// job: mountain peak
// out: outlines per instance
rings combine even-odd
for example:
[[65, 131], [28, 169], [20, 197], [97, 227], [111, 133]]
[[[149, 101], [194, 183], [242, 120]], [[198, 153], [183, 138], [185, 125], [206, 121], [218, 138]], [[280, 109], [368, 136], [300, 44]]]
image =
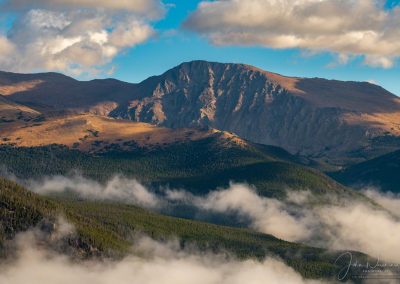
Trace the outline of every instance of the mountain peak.
[[[95, 80], [87, 82], [51, 79], [52, 75], [48, 75], [48, 80], [32, 80], [36, 75], [24, 75], [12, 74], [13, 80], [22, 86], [9, 82], [10, 74], [0, 73], [0, 93], [7, 95], [7, 99], [32, 108], [44, 113], [55, 110], [81, 112], [86, 112], [176, 128], [205, 126], [234, 133], [252, 142], [280, 146], [293, 153], [339, 157], [348, 157], [347, 152], [361, 151], [373, 143], [375, 138], [387, 135], [400, 135], [400, 99], [379, 86], [362, 82], [347, 82], [317, 78], [306, 78], [288, 77], [243, 64], [211, 62], [200, 60], [180, 64], [161, 75], [152, 77], [138, 84], [130, 84], [115, 80]], [[387, 151], [378, 147], [372, 151]]]

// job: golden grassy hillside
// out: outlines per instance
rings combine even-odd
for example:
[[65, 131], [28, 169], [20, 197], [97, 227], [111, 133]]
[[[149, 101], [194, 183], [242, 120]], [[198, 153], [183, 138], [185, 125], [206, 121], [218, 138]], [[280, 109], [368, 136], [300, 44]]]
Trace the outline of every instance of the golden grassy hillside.
[[32, 119], [40, 115], [41, 114], [37, 111], [25, 106], [12, 102], [8, 100], [4, 97], [0, 95], [0, 122], [9, 122], [17, 120], [23, 120], [23, 119], [27, 120]]
[[[95, 152], [101, 152], [108, 145], [117, 144], [124, 149], [128, 149], [134, 146], [148, 147], [157, 146], [173, 143], [180, 141], [196, 140], [208, 137], [218, 132], [214, 130], [172, 129], [154, 126], [146, 123], [141, 123], [124, 120], [120, 120], [89, 114], [82, 114], [62, 117], [48, 118], [43, 121], [20, 121], [0, 123], [0, 144], [10, 144], [21, 147], [42, 146], [53, 144], [61, 144], [84, 151]], [[223, 137], [230, 138], [232, 134], [223, 133]]]

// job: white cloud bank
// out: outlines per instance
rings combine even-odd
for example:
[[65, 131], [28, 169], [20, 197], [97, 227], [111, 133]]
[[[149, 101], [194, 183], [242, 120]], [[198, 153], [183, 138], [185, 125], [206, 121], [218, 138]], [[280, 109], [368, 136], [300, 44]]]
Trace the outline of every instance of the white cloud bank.
[[360, 251], [377, 258], [398, 263], [400, 262], [400, 256], [398, 252], [400, 251], [400, 223], [399, 219], [394, 218], [388, 213], [382, 210], [374, 209], [362, 204], [356, 203], [345, 207], [329, 207], [320, 209], [318, 212], [319, 223], [323, 226], [323, 233], [322, 235], [326, 242], [325, 246], [334, 249], [343, 250], [341, 249]]
[[345, 0], [341, 1], [319, 0], [218, 0], [214, 1], [202, 1], [195, 12], [191, 14], [184, 24], [185, 27], [207, 37], [215, 45], [259, 45], [272, 48], [300, 48], [315, 52], [322, 51], [328, 51], [338, 54], [341, 62], [346, 62], [353, 56], [363, 55], [365, 64], [387, 68], [392, 67], [400, 54], [400, 8], [395, 8], [391, 10], [384, 10], [384, 1], [366, 0]]
[[15, 284], [37, 283], [78, 284], [96, 283], [101, 284], [188, 284], [240, 284], [244, 283], [255, 284], [262, 284], [266, 283], [275, 284], [291, 284], [322, 283], [318, 281], [308, 281], [302, 278], [299, 274], [279, 260], [270, 259], [260, 262], [251, 260], [245, 261], [239, 261], [226, 256], [180, 250], [178, 242], [160, 243], [144, 238], [135, 243], [134, 249], [137, 253], [120, 261], [110, 262], [105, 261], [99, 262], [91, 261], [75, 263], [71, 261], [66, 257], [44, 250], [35, 245], [35, 241], [29, 233], [18, 237], [20, 253], [17, 260], [5, 266], [0, 266], [0, 283]]
[[151, 25], [152, 21], [162, 17], [164, 6], [158, 1], [141, 0], [125, 1], [102, 1], [86, 0], [82, 1], [66, 0], [51, 1], [47, 0], [38, 1], [12, 0], [3, 3], [4, 11], [18, 9], [17, 17], [13, 25], [6, 35], [0, 35], [0, 69], [9, 71], [24, 72], [47, 70], [60, 71], [74, 75], [88, 74], [93, 75], [100, 72], [106, 72], [112, 69], [110, 65], [115, 57], [126, 50], [146, 41], [156, 33]]
[[251, 223], [250, 226], [256, 230], [276, 236], [276, 237], [291, 241], [304, 241], [308, 239], [312, 236], [312, 230], [307, 226], [312, 223], [311, 220], [305, 221], [310, 216], [293, 216], [287, 209], [284, 203], [276, 199], [260, 197], [253, 188], [243, 184], [232, 184], [229, 189], [214, 191], [204, 197], [198, 197], [194, 196], [189, 193], [181, 191], [167, 191], [167, 200], [183, 201], [188, 204], [192, 204], [201, 209], [219, 213], [236, 213], [249, 219]]
[[364, 194], [386, 209], [390, 211], [391, 213], [400, 218], [400, 195], [389, 192], [384, 193], [378, 192], [380, 191], [375, 188], [368, 188], [363, 191]]
[[[311, 207], [307, 203], [308, 198], [313, 196], [308, 192], [291, 192], [288, 197], [289, 203], [259, 196], [251, 187], [241, 184], [232, 184], [230, 188], [213, 192], [205, 197], [196, 197], [181, 191], [176, 192], [172, 191], [167, 195], [169, 200], [184, 200], [189, 204], [193, 204], [199, 208], [221, 213], [236, 212], [250, 220], [250, 227], [260, 231], [288, 241], [301, 242], [314, 246], [321, 246], [329, 249], [361, 251], [375, 257], [389, 261], [400, 262], [400, 220], [394, 217], [390, 212], [399, 212], [400, 198], [391, 196], [390, 202], [388, 197], [376, 191], [367, 194], [379, 204], [383, 206], [387, 211], [359, 202], [347, 202], [342, 205], [331, 205], [327, 204]], [[297, 203], [298, 206], [293, 207], [293, 203]]]
[[309, 206], [308, 202], [312, 195], [309, 191], [291, 192], [286, 201], [262, 197], [257, 194], [254, 188], [244, 184], [233, 184], [228, 188], [214, 191], [205, 196], [195, 196], [186, 191], [165, 189], [162, 194], [155, 194], [136, 181], [116, 176], [104, 185], [78, 176], [71, 178], [57, 176], [30, 183], [29, 188], [40, 194], [58, 193], [68, 190], [85, 198], [105, 200], [115, 200], [133, 204], [156, 210], [172, 209], [174, 205], [181, 205], [192, 206], [201, 212], [200, 216], [206, 212], [221, 214], [233, 214], [249, 221], [248, 226], [256, 230], [289, 241], [299, 242], [331, 249], [360, 251], [387, 261], [400, 262], [400, 221], [395, 215], [399, 213], [400, 197], [384, 195], [376, 191], [370, 191], [366, 194], [388, 211], [367, 204], [350, 200], [340, 205], [332, 205], [326, 204], [314, 206]]

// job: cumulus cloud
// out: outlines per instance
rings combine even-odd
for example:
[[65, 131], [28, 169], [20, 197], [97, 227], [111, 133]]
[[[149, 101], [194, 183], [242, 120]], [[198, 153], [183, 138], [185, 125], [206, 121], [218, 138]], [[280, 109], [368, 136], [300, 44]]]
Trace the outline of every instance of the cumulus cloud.
[[342, 59], [348, 56], [364, 56], [365, 64], [387, 68], [392, 67], [395, 61], [400, 55], [400, 8], [385, 10], [383, 6], [383, 1], [365, 0], [343, 1], [317, 0], [275, 0], [271, 1], [259, 0], [242, 1], [238, 0], [218, 0], [214, 1], [202, 1], [195, 12], [191, 14], [184, 24], [185, 27], [207, 37], [211, 42], [217, 45], [259, 45], [272, 48], [299, 48], [314, 51], [327, 51], [339, 54]]
[[259, 262], [253, 260], [239, 261], [226, 256], [196, 252], [192, 250], [188, 251], [180, 249], [179, 242], [160, 243], [147, 238], [143, 238], [137, 241], [134, 246], [135, 255], [131, 255], [120, 261], [104, 261], [100, 262], [90, 261], [75, 263], [66, 257], [49, 251], [37, 246], [31, 236], [25, 234], [18, 237], [19, 251], [18, 259], [9, 264], [1, 266], [0, 283], [16, 284], [35, 283], [52, 283], [65, 284], [70, 283], [83, 284], [90, 283], [109, 284], [114, 283], [125, 284], [173, 284], [200, 283], [204, 284], [267, 283], [285, 283], [289, 284], [322, 283], [318, 281], [308, 281], [302, 278], [299, 274], [279, 260], [269, 259]]
[[3, 5], [9, 9], [20, 9], [12, 26], [5, 35], [0, 36], [0, 51], [4, 51], [0, 57], [0, 68], [10, 71], [25, 72], [47, 70], [60, 71], [74, 75], [93, 75], [100, 72], [107, 72], [113, 68], [109, 65], [116, 56], [126, 50], [146, 41], [156, 33], [151, 24], [153, 20], [159, 19], [163, 14], [163, 5], [158, 1], [146, 1], [142, 0], [126, 1], [94, 1], [90, 0], [80, 1], [67, 0], [51, 1], [34, 1], [17, 0], [7, 2]]
[[35, 8], [39, 7], [46, 8], [57, 8], [61, 7], [66, 8], [100, 8], [114, 10], [127, 10], [132, 12], [150, 15], [155, 15], [162, 12], [162, 6], [158, 0], [121, 0], [117, 1], [101, 0], [38, 0], [33, 3], [29, 0], [7, 0], [3, 5], [10, 8], [19, 9], [25, 9], [28, 7]]
[[13, 50], [14, 48], [13, 44], [9, 41], [6, 37], [0, 36], [0, 56], [9, 56]]

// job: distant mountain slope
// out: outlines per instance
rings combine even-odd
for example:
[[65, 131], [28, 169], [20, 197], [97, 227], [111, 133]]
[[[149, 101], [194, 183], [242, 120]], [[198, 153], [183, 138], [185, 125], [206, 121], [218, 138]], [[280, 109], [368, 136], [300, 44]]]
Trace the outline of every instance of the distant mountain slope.
[[[334, 262], [343, 252], [325, 250], [280, 240], [272, 236], [245, 229], [240, 229], [159, 215], [137, 207], [115, 203], [78, 201], [70, 199], [53, 199], [42, 197], [32, 193], [12, 182], [0, 178], [0, 256], [4, 257], [14, 252], [9, 249], [9, 244], [16, 234], [38, 226], [44, 234], [49, 235], [47, 244], [45, 239], [41, 239], [41, 246], [52, 248], [51, 240], [56, 227], [56, 221], [61, 214], [65, 217], [67, 221], [75, 226], [76, 233], [67, 235], [61, 240], [62, 244], [55, 248], [60, 252], [80, 257], [119, 257], [127, 254], [133, 244], [131, 236], [133, 232], [145, 234], [156, 240], [164, 241], [178, 237], [182, 246], [194, 244], [202, 249], [217, 252], [229, 252], [241, 259], [263, 259], [267, 257], [278, 257], [282, 259], [290, 266], [307, 278], [333, 278], [345, 264]], [[354, 252], [354, 257], [365, 262], [369, 259], [366, 255]]]
[[138, 84], [130, 84], [111, 79], [80, 82], [55, 73], [31, 75], [0, 73], [0, 90], [8, 99], [34, 107], [39, 110], [58, 110], [93, 113], [176, 128], [206, 126], [235, 133], [241, 137], [254, 142], [282, 147], [290, 152], [310, 156], [320, 160], [339, 165], [358, 162], [390, 152], [400, 148], [400, 123], [400, 102], [399, 98], [378, 86], [364, 82], [346, 82], [313, 78], [292, 78], [265, 71], [244, 64], [227, 64], [199, 61], [184, 63], [159, 76], [152, 77]]
[[383, 191], [390, 191], [396, 193], [400, 193], [400, 151], [396, 151], [391, 153], [390, 153], [371, 160], [354, 165], [343, 170], [332, 174], [332, 177], [345, 184], [356, 187], [363, 188], [370, 186], [376, 187]]
[[112, 79], [87, 81], [85, 82], [78, 81], [64, 75], [55, 73], [29, 74], [18, 74], [6, 72], [0, 72], [0, 93], [9, 99], [44, 112], [55, 111], [90, 112], [103, 115], [107, 115], [110, 111], [114, 109], [121, 103], [126, 103], [128, 97], [135, 93], [136, 88], [134, 84], [127, 83]]
[[173, 129], [154, 126], [154, 125], [85, 114], [36, 119], [31, 121], [20, 121], [0, 123], [0, 144], [4, 145], [0, 150], [0, 165], [22, 178], [39, 178], [43, 176], [60, 174], [65, 175], [75, 171], [80, 171], [85, 175], [94, 179], [104, 181], [117, 174], [127, 175], [155, 185], [170, 185], [178, 188], [187, 187], [194, 193], [205, 193], [221, 186], [229, 186], [229, 181], [248, 182], [255, 185], [263, 195], [282, 197], [288, 189], [299, 190], [311, 190], [317, 194], [325, 192], [353, 196], [351, 192], [321, 173], [308, 167], [314, 163], [310, 160], [292, 155], [281, 148], [252, 143], [230, 133], [211, 129]]
[[247, 182], [256, 186], [259, 193], [264, 196], [275, 197], [280, 199], [285, 197], [288, 191], [310, 190], [316, 198], [324, 198], [326, 193], [338, 197], [338, 200], [355, 199], [363, 199], [358, 194], [334, 181], [325, 175], [319, 172], [300, 164], [307, 161], [291, 155], [279, 148], [255, 144], [239, 144], [234, 140], [228, 139], [217, 135], [202, 139], [171, 144], [158, 147], [132, 149], [128, 152], [116, 145], [112, 145], [106, 152], [92, 154], [70, 149], [60, 146], [35, 147], [31, 148], [6, 146], [0, 147], [0, 165], [20, 178], [40, 178], [44, 176], [61, 175], [68, 175], [77, 171], [90, 178], [104, 182], [118, 174], [135, 178], [156, 189], [160, 186], [168, 186], [174, 188], [183, 188], [195, 194], [205, 194], [219, 187], [228, 187], [231, 182]]
[[0, 123], [9, 122], [13, 122], [17, 120], [30, 120], [39, 116], [40, 112], [37, 111], [23, 105], [18, 104], [6, 99], [5, 97], [0, 95]]
[[149, 124], [116, 119], [88, 114], [79, 115], [74, 115], [51, 117], [40, 117], [40, 119], [28, 120], [17, 120], [13, 122], [0, 123], [0, 144], [12, 145], [19, 147], [35, 147], [56, 144], [65, 145], [71, 148], [77, 149], [88, 152], [103, 152], [112, 147], [119, 147], [126, 150], [135, 149], [138, 147], [154, 147], [179, 142], [183, 142], [191, 140], [197, 140], [216, 135], [228, 136], [231, 134], [221, 132], [216, 130], [184, 129], [174, 129], [159, 127]]

